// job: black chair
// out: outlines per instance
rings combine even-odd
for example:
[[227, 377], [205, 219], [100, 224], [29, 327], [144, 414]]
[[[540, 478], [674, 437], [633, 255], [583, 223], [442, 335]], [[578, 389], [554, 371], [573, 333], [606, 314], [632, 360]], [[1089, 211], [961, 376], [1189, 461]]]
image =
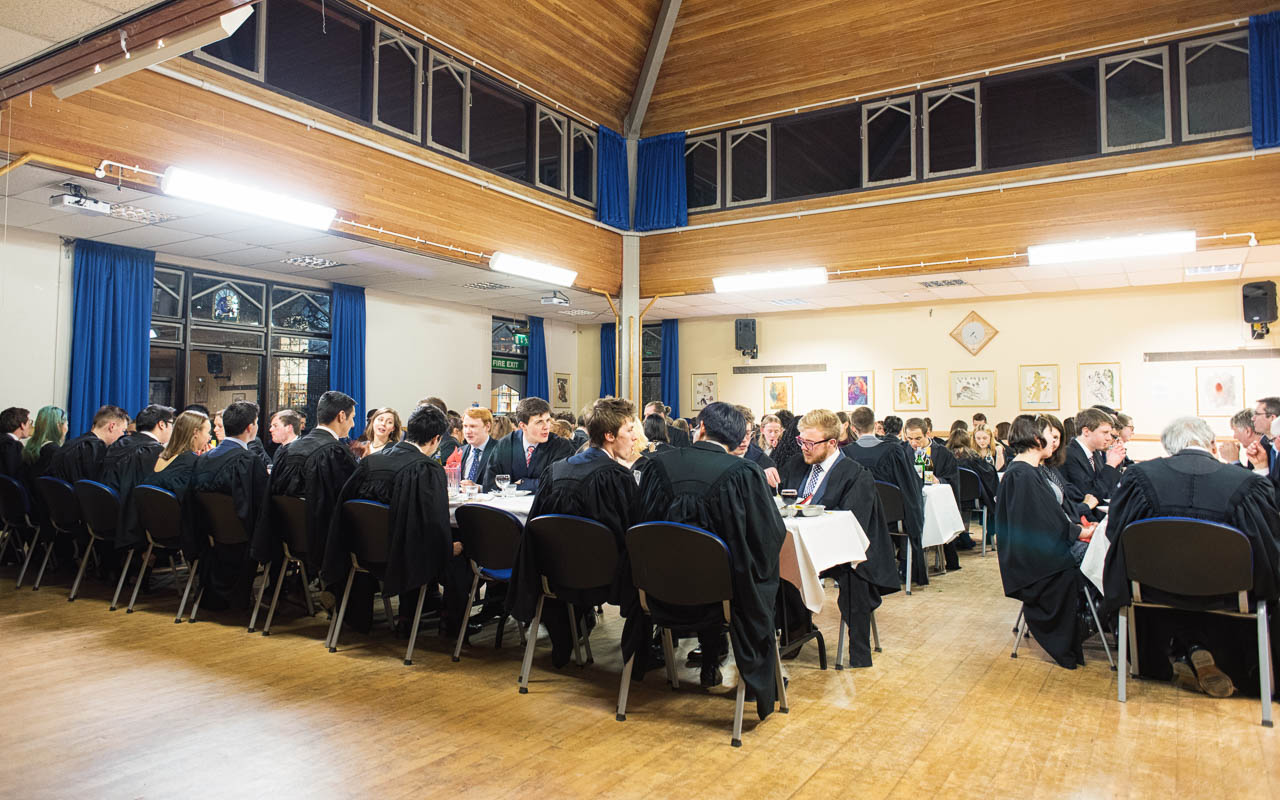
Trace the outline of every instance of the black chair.
[[905, 575], [905, 594], [910, 597], [913, 571], [913, 549], [909, 537], [904, 530], [902, 524], [905, 519], [905, 513], [903, 496], [900, 488], [894, 484], [876, 480], [876, 488], [884, 513], [886, 522], [890, 535], [903, 537], [905, 541], [906, 556]]
[[[468, 615], [476, 600], [480, 583], [508, 583], [510, 579], [523, 526], [518, 517], [507, 511], [479, 504], [466, 504], [457, 508], [455, 515], [464, 548], [474, 577], [465, 608]], [[453, 662], [459, 661], [467, 627], [464, 615], [452, 657]], [[500, 646], [506, 615], [500, 614], [494, 646]], [[531, 635], [536, 639], [536, 628]]]
[[[1126, 702], [1127, 657], [1129, 646], [1134, 648], [1134, 672], [1138, 669], [1136, 645], [1137, 634], [1133, 608], [1140, 607], [1190, 610], [1239, 618], [1255, 618], [1257, 623], [1262, 726], [1272, 727], [1272, 682], [1267, 603], [1265, 599], [1250, 600], [1249, 594], [1253, 587], [1253, 553], [1248, 539], [1241, 531], [1224, 524], [1186, 517], [1158, 517], [1139, 520], [1128, 525], [1119, 534], [1133, 599], [1120, 612], [1118, 637], [1119, 651], [1118, 701]], [[1143, 600], [1143, 587], [1168, 594], [1202, 601], [1206, 598], [1223, 598], [1222, 608], [1195, 608]]]
[[958, 467], [959, 484], [956, 488], [957, 504], [962, 512], [981, 512], [982, 538], [982, 550], [981, 555], [985, 558], [987, 547], [987, 534], [988, 510], [981, 502], [981, 483], [978, 474], [970, 468]]
[[[330, 633], [326, 641], [331, 653], [336, 652], [341, 629], [355, 577], [358, 572], [364, 572], [381, 581], [389, 558], [389, 530], [390, 510], [388, 505], [368, 500], [348, 500], [341, 508], [343, 532], [350, 552], [351, 566], [338, 613], [331, 623]], [[407, 667], [411, 665], [428, 584], [424, 584], [419, 591], [409, 642], [403, 662]], [[394, 630], [394, 618], [389, 599], [383, 592], [383, 604], [389, 626]]]
[[[262, 634], [268, 637], [280, 596], [281, 590], [290, 567], [295, 567], [301, 579], [308, 615], [315, 615], [305, 565], [308, 554], [307, 522], [305, 500], [301, 498], [282, 495], [275, 495], [268, 500], [271, 525], [280, 533], [283, 557], [272, 600]], [[253, 632], [267, 583], [264, 579], [259, 591], [248, 630]], [[270, 576], [270, 563], [265, 568], [266, 576]]]
[[[42, 476], [35, 479], [36, 489], [44, 504], [50, 524], [55, 529], [40, 570], [33, 585], [33, 591], [38, 591], [52, 548], [52, 539], [61, 533], [74, 543], [76, 534], [82, 526], [79, 504], [73, 486], [64, 480], [50, 476]], [[87, 552], [90, 556], [93, 551], [90, 547]]]
[[[249, 535], [237, 514], [233, 497], [228, 494], [212, 492], [196, 492], [194, 500], [200, 513], [196, 517], [198, 534], [208, 537], [210, 550], [218, 546], [231, 547], [249, 544]], [[199, 557], [192, 563], [187, 583], [175, 622], [180, 621], [186, 598], [198, 571]], [[206, 587], [202, 579], [192, 605], [188, 623], [195, 623], [199, 605]]]
[[[16, 542], [15, 551], [20, 553], [22, 549], [26, 549], [16, 580], [15, 589], [20, 587], [33, 555], [40, 541], [41, 528], [34, 520], [30, 500], [26, 488], [18, 480], [6, 475], [0, 475], [0, 520], [3, 524], [3, 528], [0, 532], [0, 561], [10, 542]], [[29, 544], [24, 543], [19, 531], [24, 529], [32, 531], [32, 539]], [[46, 562], [52, 545], [51, 538], [45, 542]]]
[[[85, 553], [81, 558], [77, 574], [68, 596], [68, 601], [75, 601], [87, 565], [90, 553], [94, 551], [96, 542], [103, 541], [113, 545], [114, 534], [120, 518], [121, 505], [118, 493], [112, 488], [97, 481], [81, 479], [75, 482], [73, 487], [78, 501], [84, 526], [90, 537]], [[111, 608], [115, 606], [114, 599]], [[117, 600], [119, 591], [117, 586]]]
[[[557, 591], [591, 591], [609, 587], [612, 583], [618, 561], [616, 537], [610, 529], [591, 519], [568, 515], [544, 515], [529, 521], [525, 529], [525, 547], [532, 547], [542, 587], [535, 614], [529, 629], [519, 684], [520, 693], [527, 693], [529, 676], [545, 598], [558, 598]], [[593, 661], [588, 632], [579, 637], [575, 605], [567, 603], [576, 661], [580, 666]], [[586, 663], [582, 658], [580, 642], [586, 651]]]
[[147, 545], [126, 613], [132, 613], [149, 567], [152, 555], [167, 554], [170, 560], [170, 572], [176, 574], [177, 568], [172, 556], [181, 553], [181, 505], [175, 494], [160, 487], [143, 484], [133, 489], [133, 500], [137, 509], [139, 520], [146, 535]]
[[[665, 618], [661, 611], [655, 614], [649, 603], [650, 596], [668, 605], [689, 606], [721, 605], [723, 625], [730, 624], [733, 594], [731, 555], [724, 541], [710, 532], [690, 525], [666, 522], [652, 522], [633, 526], [626, 533], [626, 543], [633, 578], [643, 610], [663, 629], [665, 657], [669, 679], [674, 690], [680, 685], [674, 670], [671, 626], [680, 624], [680, 620]], [[746, 684], [740, 677], [737, 691], [731, 745], [740, 747]], [[625, 722], [627, 697], [635, 658], [634, 654], [627, 661], [621, 678], [616, 719]], [[780, 712], [787, 713], [788, 707], [780, 653], [775, 636], [775, 668]]]

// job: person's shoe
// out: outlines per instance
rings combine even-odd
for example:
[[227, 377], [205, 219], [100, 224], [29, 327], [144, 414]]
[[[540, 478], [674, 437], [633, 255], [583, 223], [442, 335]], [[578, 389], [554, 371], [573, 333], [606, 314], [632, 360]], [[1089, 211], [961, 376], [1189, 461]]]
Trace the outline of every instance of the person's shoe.
[[723, 676], [719, 667], [714, 665], [704, 665], [701, 670], [700, 681], [701, 688], [709, 689], [719, 685], [723, 681]]
[[699, 667], [702, 663], [702, 652], [700, 647], [696, 647], [690, 651], [687, 657], [685, 666], [688, 668], [694, 668]]
[[1202, 647], [1192, 646], [1188, 651], [1188, 656], [1196, 674], [1200, 689], [1210, 696], [1220, 698], [1228, 697], [1235, 693], [1235, 688], [1231, 678], [1217, 666], [1211, 653]]
[[1199, 680], [1192, 665], [1185, 655], [1170, 659], [1173, 672], [1172, 683], [1177, 688], [1198, 693], [1202, 692]]

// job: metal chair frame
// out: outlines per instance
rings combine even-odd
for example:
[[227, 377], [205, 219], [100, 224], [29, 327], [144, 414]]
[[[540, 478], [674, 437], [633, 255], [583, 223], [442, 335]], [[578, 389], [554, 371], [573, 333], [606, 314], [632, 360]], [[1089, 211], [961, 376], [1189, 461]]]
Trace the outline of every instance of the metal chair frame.
[[[72, 485], [66, 481], [50, 476], [39, 476], [35, 483], [49, 509], [49, 522], [54, 531], [46, 543], [46, 550], [42, 563], [32, 587], [33, 591], [38, 591], [53, 550], [53, 545], [57, 535], [62, 534], [72, 538], [73, 546], [78, 546], [74, 541], [75, 528], [80, 522], [79, 508]], [[54, 491], [65, 492], [67, 501], [62, 504], [51, 502], [49, 494]], [[59, 517], [65, 514], [69, 516], [59, 521]], [[59, 509], [55, 514], [54, 508]]]
[[[216, 516], [205, 504], [211, 502], [227, 503], [231, 501], [230, 495], [215, 492], [196, 492], [194, 498], [189, 497], [187, 501], [200, 503], [208, 518]], [[201, 559], [197, 558], [192, 562], [188, 579], [179, 608], [175, 623], [180, 622], [187, 597], [198, 570], [198, 565]], [[198, 587], [187, 622], [192, 625], [196, 622], [199, 605], [206, 587], [202, 579]], [[249, 536], [242, 523], [236, 518], [239, 527], [238, 536], [245, 542], [249, 541]], [[216, 528], [208, 533], [209, 546], [211, 551], [218, 543], [214, 533]], [[259, 591], [258, 598], [260, 602], [261, 591]]]
[[[5, 486], [6, 499], [10, 501], [0, 508], [4, 526], [0, 533], [0, 561], [11, 542], [17, 538], [17, 526], [24, 525], [33, 531], [33, 538], [29, 544], [17, 545], [26, 550], [15, 583], [15, 589], [20, 588], [32, 558], [41, 539], [42, 527], [32, 520], [30, 498], [26, 488], [17, 480], [5, 475], [0, 475], [0, 484]], [[42, 576], [52, 549], [52, 536], [49, 541], [44, 542], [45, 554], [40, 571]], [[9, 502], [21, 507], [10, 508]]]
[[[467, 558], [473, 577], [466, 604], [464, 616], [461, 622], [451, 659], [454, 663], [460, 661], [461, 650], [467, 633], [468, 617], [477, 600], [481, 581], [488, 583], [505, 583], [509, 581], [492, 575], [492, 571], [509, 569], [513, 567], [516, 554], [514, 545], [509, 556], [504, 562], [500, 557], [497, 562], [488, 557], [489, 564], [481, 565], [473, 558]], [[515, 515], [504, 510], [480, 505], [466, 505], [457, 509], [454, 516], [461, 516], [459, 528], [465, 538], [474, 537], [475, 533], [465, 522], [470, 516], [490, 514], [509, 520], [516, 526], [516, 542], [523, 535], [524, 525]], [[503, 629], [507, 616], [503, 613], [499, 617], [497, 633], [495, 637], [495, 647], [501, 647]], [[537, 638], [537, 628], [532, 626], [529, 632], [521, 631], [522, 642], [527, 648], [529, 640]], [[464, 541], [464, 550], [477, 548], [477, 543]], [[485, 542], [483, 549], [489, 550], [489, 543]], [[542, 602], [540, 597], [538, 609], [540, 614]], [[576, 632], [576, 621], [573, 626]]]
[[[179, 569], [173, 558], [173, 553], [182, 554], [179, 539], [180, 533], [176, 530], [170, 532], [174, 535], [158, 540], [144, 518], [143, 522], [147, 545], [141, 561], [138, 575], [125, 614], [132, 613], [149, 567], [154, 575], [158, 571], [150, 565], [151, 556], [158, 550], [174, 551], [169, 555], [169, 572], [176, 575]], [[160, 493], [171, 498], [180, 513], [179, 501], [173, 492], [147, 484], [141, 484], [134, 488], [135, 493], [141, 490]], [[130, 547], [111, 609], [115, 610], [119, 595], [134, 549]], [[145, 516], [140, 509], [140, 517]], [[185, 555], [182, 562], [186, 565]], [[190, 564], [186, 569], [191, 570]]]
[[[886, 515], [886, 525], [891, 536], [901, 536], [905, 541], [905, 548], [907, 552], [905, 570], [905, 594], [909, 597], [912, 593], [911, 589], [913, 572], [913, 550], [909, 536], [903, 529], [904, 516], [902, 490], [894, 484], [877, 480], [875, 483], [877, 492]], [[886, 503], [886, 499], [896, 501], [896, 505], [890, 503]], [[890, 509], [897, 509], [896, 517], [891, 513]], [[896, 496], [888, 491], [897, 492]]]
[[[308, 615], [314, 616], [315, 610], [309, 587], [309, 582], [305, 564], [306, 553], [295, 554], [291, 548], [291, 543], [306, 542], [305, 515], [305, 499], [279, 495], [267, 499], [272, 506], [273, 521], [285, 528], [285, 533], [282, 537], [282, 561], [262, 635], [268, 637], [277, 608], [282, 588], [290, 567], [295, 567], [302, 581], [304, 598]], [[268, 580], [264, 580], [260, 588], [248, 629], [250, 633], [254, 632], [257, 617], [265, 590], [271, 574], [271, 562], [263, 568]], [[290, 510], [285, 507], [296, 503], [303, 510], [303, 527], [300, 531], [295, 529], [297, 509]]]
[[988, 508], [981, 503], [980, 478], [976, 472], [961, 466], [958, 470], [960, 481], [959, 489], [963, 491], [967, 488], [966, 483], [970, 475], [974, 490], [973, 496], [957, 497], [958, 505], [964, 503], [972, 503], [968, 509], [961, 505], [961, 510], [981, 511], [982, 541], [981, 557], [985, 557], [987, 550], [988, 528]]
[[[842, 615], [838, 624], [839, 631], [835, 670], [844, 670], [843, 658], [845, 635], [849, 628]], [[870, 626], [873, 639], [873, 652], [882, 653], [874, 609], [870, 613]], [[852, 667], [850, 651], [850, 667]], [[852, 643], [850, 650], [852, 652]]]
[[[81, 512], [81, 519], [86, 531], [90, 537], [85, 552], [81, 557], [76, 577], [68, 595], [68, 602], [73, 602], [77, 597], [79, 588], [91, 556], [97, 561], [94, 544], [98, 541], [109, 541], [107, 534], [114, 531], [116, 522], [119, 518], [120, 499], [116, 490], [98, 481], [80, 478], [74, 485]], [[90, 491], [106, 491], [115, 502], [116, 508], [111, 527], [97, 530], [91, 521], [86, 518], [84, 503], [81, 493]], [[114, 599], [110, 608], [114, 609]], [[119, 591], [117, 586], [117, 600]]]

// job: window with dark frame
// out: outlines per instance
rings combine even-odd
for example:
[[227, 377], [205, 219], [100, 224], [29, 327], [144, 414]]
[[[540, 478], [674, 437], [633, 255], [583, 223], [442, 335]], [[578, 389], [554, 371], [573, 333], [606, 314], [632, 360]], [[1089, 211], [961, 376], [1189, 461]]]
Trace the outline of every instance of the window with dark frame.
[[430, 57], [431, 66], [428, 83], [428, 140], [431, 145], [455, 153], [463, 158], [467, 157], [469, 119], [470, 115], [470, 69], [456, 61], [433, 51]]
[[519, 401], [525, 397], [527, 385], [528, 328], [526, 322], [509, 318], [494, 316], [491, 321], [492, 329], [491, 340], [491, 395], [490, 410], [494, 413], [512, 413]]
[[985, 153], [984, 166], [988, 169], [1006, 168], [1072, 159], [1099, 154], [1098, 68], [1095, 61], [1085, 64], [1009, 77], [982, 83], [982, 107]]
[[530, 123], [533, 113], [534, 104], [498, 85], [473, 74], [471, 86], [471, 101], [469, 135], [469, 155], [472, 162], [517, 180], [530, 183], [529, 166], [529, 152], [531, 148]]
[[765, 124], [727, 131], [726, 137], [727, 163], [727, 206], [732, 206], [760, 202], [767, 202], [771, 199], [772, 181], [772, 168], [770, 124]]
[[377, 25], [377, 43], [374, 53], [374, 69], [373, 125], [419, 140], [421, 136], [422, 115], [421, 111], [423, 75], [422, 71], [423, 47], [397, 31], [384, 25]]
[[570, 198], [594, 207], [596, 202], [596, 133], [574, 121], [570, 123], [571, 137], [569, 165], [570, 169]]
[[366, 92], [372, 63], [372, 20], [339, 9], [332, 5], [322, 6], [308, 0], [270, 0], [266, 31], [267, 58], [265, 68], [266, 83], [311, 102], [354, 118], [369, 122], [371, 101]]
[[1181, 131], [1183, 140], [1195, 140], [1226, 135], [1248, 133], [1251, 129], [1251, 104], [1249, 78], [1249, 37], [1246, 31], [1215, 36], [1183, 43], [1179, 45], [1180, 63]]
[[720, 155], [720, 134], [716, 133], [687, 138], [685, 145], [685, 162], [687, 207], [690, 212], [719, 207], [720, 202], [721, 169], [722, 163]]
[[1099, 59], [1102, 105], [1102, 149], [1104, 153], [1172, 143], [1168, 47], [1152, 49]]
[[642, 329], [641, 355], [642, 371], [642, 395], [641, 406], [650, 402], [662, 402], [661, 386], [662, 326], [658, 324], [645, 324]]
[[981, 154], [981, 114], [980, 86], [977, 82], [929, 92], [922, 95], [924, 142], [924, 178], [980, 171], [982, 167]]
[[895, 98], [862, 105], [862, 170], [864, 187], [913, 181], [916, 175], [916, 99], [914, 95], [904, 98]]
[[264, 79], [265, 56], [266, 12], [266, 2], [260, 2], [253, 6], [253, 14], [230, 36], [196, 51], [192, 54], [198, 59], [213, 61], [232, 71], [260, 81]]
[[773, 198], [779, 200], [834, 193], [856, 189], [861, 186], [860, 119], [858, 107], [807, 114], [801, 117], [780, 119], [771, 123], [774, 153]]

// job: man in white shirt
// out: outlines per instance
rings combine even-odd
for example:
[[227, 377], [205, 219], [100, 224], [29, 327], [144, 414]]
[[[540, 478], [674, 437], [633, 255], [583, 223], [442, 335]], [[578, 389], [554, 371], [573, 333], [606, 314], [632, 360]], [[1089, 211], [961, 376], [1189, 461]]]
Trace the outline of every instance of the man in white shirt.
[[463, 415], [462, 424], [464, 444], [461, 455], [462, 479], [464, 485], [476, 484], [482, 479], [492, 443], [490, 439], [490, 433], [493, 419], [492, 414], [488, 409], [477, 407], [467, 408]]

